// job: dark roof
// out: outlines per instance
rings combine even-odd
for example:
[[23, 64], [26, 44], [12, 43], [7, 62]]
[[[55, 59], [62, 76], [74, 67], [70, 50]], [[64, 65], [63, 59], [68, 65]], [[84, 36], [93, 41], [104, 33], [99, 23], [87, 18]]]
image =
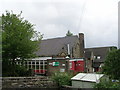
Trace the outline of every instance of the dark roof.
[[91, 51], [86, 51], [85, 54], [85, 58], [91, 58]]
[[70, 51], [72, 48], [78, 40], [79, 40], [77, 35], [73, 36], [68, 36], [59, 38], [55, 38], [51, 39], [42, 40], [39, 46], [40, 48], [41, 49], [36, 52], [37, 56], [52, 56], [57, 55], [61, 53], [63, 52], [61, 51], [66, 51], [67, 53], [67, 45], [68, 43], [70, 47]]
[[113, 48], [117, 49], [117, 47], [115, 46], [107, 46], [103, 47], [97, 47], [85, 48], [86, 49], [96, 49], [107, 48]]
[[118, 49], [114, 46], [110, 46], [106, 47], [101, 47], [87, 48], [85, 49], [85, 53], [86, 59], [90, 54], [89, 55], [87, 54], [91, 52], [91, 56], [93, 54], [95, 56], [100, 56], [100, 59], [97, 59], [97, 58], [93, 60], [93, 67], [99, 67], [101, 63], [103, 63], [104, 62], [108, 52], [113, 49]]
[[95, 59], [94, 62], [104, 62], [105, 58], [106, 58], [107, 54], [109, 51], [111, 47], [96, 47], [94, 48], [87, 48], [86, 47], [85, 52], [89, 52], [93, 53], [94, 56], [100, 56], [100, 59]]

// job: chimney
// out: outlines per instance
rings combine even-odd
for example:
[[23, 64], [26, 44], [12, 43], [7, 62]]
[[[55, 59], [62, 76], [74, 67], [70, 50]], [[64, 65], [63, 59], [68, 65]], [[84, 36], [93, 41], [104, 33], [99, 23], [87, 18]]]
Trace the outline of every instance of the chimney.
[[80, 58], [83, 58], [84, 56], [84, 34], [83, 33], [79, 33], [79, 37], [80, 47]]

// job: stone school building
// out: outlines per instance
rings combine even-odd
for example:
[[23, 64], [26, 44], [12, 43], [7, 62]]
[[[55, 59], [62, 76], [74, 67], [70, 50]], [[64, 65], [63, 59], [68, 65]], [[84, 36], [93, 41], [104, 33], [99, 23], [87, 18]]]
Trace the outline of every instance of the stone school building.
[[[51, 60], [51, 61], [56, 59], [60, 61], [61, 60], [73, 59], [78, 58], [83, 58], [84, 56], [84, 35], [83, 33], [79, 33], [79, 35], [68, 36], [56, 38], [50, 39], [42, 40], [39, 45], [40, 50], [37, 50], [37, 52], [35, 52], [38, 57], [33, 59], [26, 60], [24, 63], [25, 66], [29, 69], [33, 69], [36, 74], [46, 74], [46, 73], [48, 69], [47, 66], [48, 68], [47, 64], [47, 60]], [[16, 61], [18, 62], [16, 63], [21, 65], [23, 63], [19, 61]], [[70, 66], [68, 65], [64, 64], [67, 66]]]
[[[56, 38], [42, 40], [39, 45], [39, 48], [41, 48], [34, 53], [37, 55], [37, 58], [26, 60], [23, 64], [27, 67], [25, 68], [31, 69], [33, 70], [35, 74], [45, 74], [49, 72], [50, 74], [50, 68], [59, 69], [53, 66], [51, 67], [47, 66], [50, 65], [47, 63], [56, 60], [57, 60], [61, 62], [63, 60], [70, 60], [74, 59], [74, 61], [72, 63], [74, 69], [73, 71], [79, 72], [98, 72], [101, 66], [104, 62], [104, 60], [108, 52], [114, 48], [117, 48], [115, 47], [105, 47], [89, 48], [85, 48], [84, 41], [84, 34], [82, 33], [77, 34], [79, 35], [68, 36]], [[70, 70], [70, 66], [71, 66], [69, 62], [65, 63], [59, 65], [65, 65], [67, 69], [64, 70], [59, 68], [60, 71], [66, 71]], [[80, 63], [79, 65], [77, 59], [83, 59], [84, 66], [82, 63], [82, 66], [81, 68], [80, 68]], [[21, 61], [18, 60], [16, 63], [18, 64], [22, 64]], [[80, 71], [81, 69], [82, 68], [85, 68], [81, 70], [83, 71]], [[55, 61], [54, 63], [56, 63]]]

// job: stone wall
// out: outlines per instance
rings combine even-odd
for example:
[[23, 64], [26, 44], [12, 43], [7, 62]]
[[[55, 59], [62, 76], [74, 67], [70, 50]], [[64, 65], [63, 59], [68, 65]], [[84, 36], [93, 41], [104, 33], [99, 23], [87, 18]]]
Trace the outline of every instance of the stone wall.
[[73, 48], [73, 58], [80, 58], [80, 46], [79, 41]]
[[34, 77], [3, 77], [2, 80], [2, 88], [52, 88], [50, 87], [55, 88], [57, 87], [57, 84], [51, 80], [50, 79], [50, 78], [43, 76], [38, 76]]

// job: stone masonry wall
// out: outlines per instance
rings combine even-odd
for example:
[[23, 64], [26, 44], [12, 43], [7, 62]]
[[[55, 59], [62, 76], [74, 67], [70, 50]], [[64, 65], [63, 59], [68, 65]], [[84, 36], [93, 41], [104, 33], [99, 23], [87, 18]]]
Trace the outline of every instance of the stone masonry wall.
[[47, 77], [41, 76], [36, 77], [38, 76], [34, 77], [3, 77], [2, 80], [2, 88], [52, 88], [50, 87], [54, 88], [55, 87], [56, 88], [57, 87], [56, 83], [51, 80]]

